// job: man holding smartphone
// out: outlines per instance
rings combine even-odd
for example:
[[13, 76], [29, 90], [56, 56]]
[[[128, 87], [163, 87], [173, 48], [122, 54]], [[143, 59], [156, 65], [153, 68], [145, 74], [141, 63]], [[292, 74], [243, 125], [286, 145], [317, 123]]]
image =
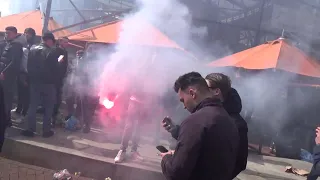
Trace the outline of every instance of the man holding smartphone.
[[217, 98], [213, 98], [205, 80], [198, 72], [191, 72], [179, 77], [175, 82], [174, 89], [178, 95], [180, 100], [191, 114], [183, 122], [179, 128], [177, 139], [178, 143], [174, 153], [170, 152], [165, 153], [161, 153], [162, 159], [161, 165], [164, 176], [169, 180], [184, 180], [199, 179], [203, 180], [220, 179], [228, 180], [232, 179], [232, 174], [235, 166], [238, 149], [239, 137], [236, 125], [223, 107], [221, 101]]

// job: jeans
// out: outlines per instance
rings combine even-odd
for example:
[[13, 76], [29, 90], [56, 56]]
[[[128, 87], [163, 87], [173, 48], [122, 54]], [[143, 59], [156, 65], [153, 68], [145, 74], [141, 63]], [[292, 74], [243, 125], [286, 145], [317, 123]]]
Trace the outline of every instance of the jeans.
[[139, 117], [138, 116], [130, 115], [126, 119], [125, 126], [122, 138], [120, 151], [121, 150], [123, 150], [125, 152], [128, 146], [129, 141], [132, 136], [132, 145], [131, 150], [132, 152], [136, 152], [140, 141], [140, 133], [141, 121]]
[[56, 89], [54, 84], [31, 84], [30, 87], [30, 104], [27, 117], [28, 123], [28, 130], [33, 131], [31, 132], [36, 132], [36, 112], [39, 105], [43, 105], [44, 109], [45, 109], [43, 117], [43, 132], [49, 132], [51, 129], [51, 121], [50, 121], [52, 116], [55, 103], [56, 99]]
[[62, 98], [62, 93], [63, 83], [58, 83], [55, 88], [56, 88], [56, 99], [53, 112], [53, 117], [56, 117], [58, 115], [60, 106], [61, 106]]

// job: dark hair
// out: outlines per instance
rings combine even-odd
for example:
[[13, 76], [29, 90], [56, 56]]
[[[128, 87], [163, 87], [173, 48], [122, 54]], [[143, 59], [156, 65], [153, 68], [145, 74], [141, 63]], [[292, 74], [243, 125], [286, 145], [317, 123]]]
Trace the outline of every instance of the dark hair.
[[24, 31], [24, 33], [27, 33], [33, 35], [31, 36], [36, 36], [36, 33], [34, 29], [32, 28], [26, 28]]
[[9, 26], [5, 28], [6, 31], [10, 31], [16, 33], [17, 33], [17, 28], [13, 26]]
[[210, 88], [218, 88], [220, 89], [223, 96], [225, 99], [227, 96], [227, 95], [231, 89], [231, 82], [230, 78], [226, 75], [221, 73], [211, 73], [206, 76], [205, 79], [209, 81], [210, 85], [209, 84]]
[[56, 41], [54, 35], [51, 33], [44, 33], [43, 37], [42, 35], [42, 40], [44, 41], [51, 40], [55, 42]]
[[177, 92], [180, 90], [178, 89], [184, 90], [191, 86], [197, 86], [197, 89], [198, 87], [200, 91], [201, 90], [207, 89], [208, 91], [208, 87], [207, 84], [205, 80], [201, 75], [200, 73], [196, 72], [192, 72], [185, 74], [181, 76], [175, 81], [174, 88], [175, 92]]

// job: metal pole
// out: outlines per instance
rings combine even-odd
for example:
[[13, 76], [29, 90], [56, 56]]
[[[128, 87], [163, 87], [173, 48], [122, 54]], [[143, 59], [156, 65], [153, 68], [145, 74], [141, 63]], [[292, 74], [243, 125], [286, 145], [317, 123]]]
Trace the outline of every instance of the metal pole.
[[46, 33], [47, 31], [48, 33], [48, 26], [50, 18], [50, 14], [51, 10], [52, 0], [47, 0], [47, 2], [45, 12], [44, 21], [43, 25], [42, 34]]
[[110, 15], [101, 16], [90, 20], [87, 20], [77, 23], [71, 25], [56, 29], [51, 31], [52, 33], [67, 29], [77, 26], [88, 23], [93, 22], [99, 20], [103, 20], [111, 17], [116, 15], [120, 15], [124, 13], [128, 12], [130, 11], [123, 11], [121, 12], [117, 12]]

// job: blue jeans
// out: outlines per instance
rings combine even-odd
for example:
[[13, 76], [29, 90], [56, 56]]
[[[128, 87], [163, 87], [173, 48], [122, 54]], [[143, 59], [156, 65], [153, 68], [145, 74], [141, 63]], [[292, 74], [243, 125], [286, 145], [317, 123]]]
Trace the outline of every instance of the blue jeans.
[[51, 118], [53, 113], [54, 107], [56, 100], [56, 88], [54, 84], [31, 84], [30, 87], [30, 105], [28, 111], [27, 117], [28, 123], [28, 130], [34, 132], [36, 132], [36, 115], [37, 109], [39, 105], [43, 105], [43, 106], [45, 110], [43, 118], [43, 133], [48, 132], [51, 130]]

